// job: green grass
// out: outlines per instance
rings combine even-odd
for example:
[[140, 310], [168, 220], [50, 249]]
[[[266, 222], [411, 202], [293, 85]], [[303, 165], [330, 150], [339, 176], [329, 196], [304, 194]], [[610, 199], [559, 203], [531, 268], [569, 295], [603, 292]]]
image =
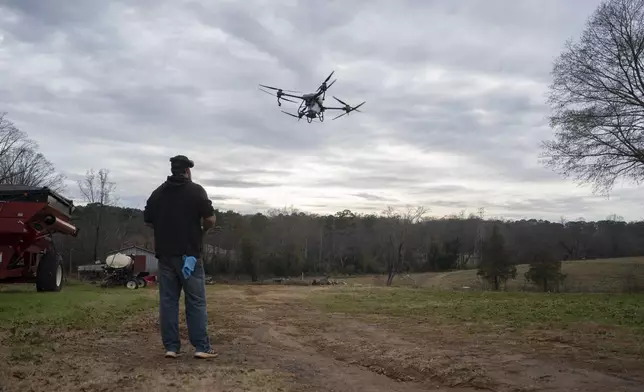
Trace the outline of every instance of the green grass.
[[156, 291], [148, 290], [128, 290], [124, 288], [102, 289], [96, 286], [81, 284], [65, 285], [61, 292], [53, 293], [38, 293], [32, 285], [5, 285], [0, 290], [0, 331], [5, 330], [15, 331], [71, 329], [110, 329], [118, 326], [124, 320], [142, 311], [150, 309], [156, 305], [157, 300], [155, 295]]
[[552, 294], [509, 292], [454, 292], [404, 288], [373, 288], [369, 289], [350, 289], [339, 291], [320, 291], [314, 295], [313, 300], [330, 312], [361, 314], [376, 314], [396, 317], [424, 319], [429, 322], [442, 322], [483, 327], [494, 325], [505, 327], [540, 329], [545, 328], [569, 328], [587, 325], [610, 327], [624, 327], [638, 334], [644, 335], [644, 295], [610, 294]]

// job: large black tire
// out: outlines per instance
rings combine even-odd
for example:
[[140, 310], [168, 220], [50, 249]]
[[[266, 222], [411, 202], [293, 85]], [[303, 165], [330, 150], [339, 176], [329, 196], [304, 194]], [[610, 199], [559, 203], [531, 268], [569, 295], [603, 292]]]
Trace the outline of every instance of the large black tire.
[[145, 288], [147, 285], [147, 281], [145, 279], [141, 278], [136, 278], [137, 282], [139, 286], [139, 288]]
[[36, 280], [36, 287], [38, 292], [58, 292], [62, 290], [64, 279], [64, 271], [61, 257], [54, 252], [51, 251], [43, 255], [38, 264]]

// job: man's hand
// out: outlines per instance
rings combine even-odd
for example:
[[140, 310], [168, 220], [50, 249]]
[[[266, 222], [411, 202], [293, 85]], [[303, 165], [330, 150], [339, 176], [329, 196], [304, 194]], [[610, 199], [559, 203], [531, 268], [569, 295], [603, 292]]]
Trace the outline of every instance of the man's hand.
[[216, 216], [214, 215], [203, 219], [202, 224], [203, 230], [205, 230], [207, 232], [215, 226], [216, 222]]

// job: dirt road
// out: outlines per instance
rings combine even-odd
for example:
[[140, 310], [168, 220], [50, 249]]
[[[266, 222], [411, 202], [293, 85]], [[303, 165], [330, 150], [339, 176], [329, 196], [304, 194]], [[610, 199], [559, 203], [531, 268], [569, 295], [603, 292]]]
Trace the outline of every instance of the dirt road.
[[643, 390], [644, 368], [631, 365], [626, 373], [613, 361], [581, 360], [577, 348], [550, 341], [532, 347], [509, 341], [496, 344], [494, 337], [476, 338], [457, 333], [451, 328], [398, 322], [384, 317], [361, 318], [327, 314], [307, 300], [312, 291], [326, 288], [258, 286], [231, 286], [212, 290], [209, 295], [210, 321], [216, 349], [221, 353], [219, 359], [208, 362], [192, 359], [185, 326], [181, 330], [187, 354], [176, 360], [163, 359], [155, 312], [131, 318], [121, 331], [104, 332], [90, 331], [69, 332], [50, 338], [57, 343], [37, 352], [28, 352], [21, 358], [13, 356], [0, 371], [0, 391], [261, 391], [301, 391], [307, 388], [313, 391], [364, 392], [394, 391], [404, 392], [427, 391], [463, 392], [479, 390], [524, 392], [531, 391], [639, 392]]

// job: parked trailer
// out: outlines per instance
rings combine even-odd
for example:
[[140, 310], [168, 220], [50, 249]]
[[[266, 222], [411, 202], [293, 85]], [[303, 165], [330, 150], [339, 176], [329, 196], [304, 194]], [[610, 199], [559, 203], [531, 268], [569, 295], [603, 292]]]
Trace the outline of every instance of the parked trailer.
[[105, 272], [104, 278], [101, 283], [101, 287], [107, 287], [124, 286], [130, 289], [136, 289], [147, 286], [147, 281], [145, 278], [150, 274], [145, 271], [139, 271], [137, 274], [134, 267], [135, 265], [135, 256], [117, 253], [107, 257], [103, 268]]
[[52, 236], [57, 233], [77, 237], [78, 229], [70, 223], [74, 206], [72, 201], [45, 187], [36, 187], [13, 185], [0, 185], [0, 284], [15, 283], [35, 283], [38, 292], [56, 292], [62, 290], [64, 279], [64, 271], [61, 256], [56, 251]]

